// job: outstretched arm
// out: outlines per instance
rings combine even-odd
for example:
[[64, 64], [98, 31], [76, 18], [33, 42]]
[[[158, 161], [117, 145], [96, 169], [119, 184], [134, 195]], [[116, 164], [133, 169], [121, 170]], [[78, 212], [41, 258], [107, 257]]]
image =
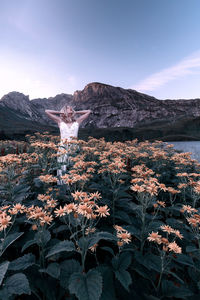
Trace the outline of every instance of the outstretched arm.
[[80, 111], [76, 111], [76, 114], [81, 114], [83, 115], [78, 118], [77, 117], [77, 121], [79, 124], [80, 126], [80, 123], [86, 119], [90, 114], [92, 111], [90, 110], [84, 110]]
[[60, 115], [60, 111], [50, 110], [45, 110], [45, 112], [48, 116], [50, 118], [53, 120], [57, 123], [60, 121], [60, 116], [55, 116], [57, 115], [55, 114]]

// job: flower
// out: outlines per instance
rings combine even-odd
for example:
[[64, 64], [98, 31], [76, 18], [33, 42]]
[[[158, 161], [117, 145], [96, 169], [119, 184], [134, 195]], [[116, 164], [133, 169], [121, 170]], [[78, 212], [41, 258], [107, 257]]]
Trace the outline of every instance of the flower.
[[192, 217], [190, 218], [186, 218], [189, 224], [193, 226], [193, 227], [197, 227], [197, 224], [200, 223], [200, 221]]
[[117, 237], [121, 239], [123, 242], [127, 243], [131, 242], [131, 234], [127, 232], [121, 232], [123, 233], [118, 232], [117, 235]]
[[107, 217], [105, 216], [110, 215], [108, 211], [110, 210], [107, 205], [103, 206], [100, 206], [102, 207], [97, 206], [97, 209], [94, 211], [98, 213], [100, 217]]
[[2, 231], [2, 230], [7, 228], [12, 222], [11, 221], [11, 217], [4, 212], [0, 215], [0, 231]]
[[57, 217], [65, 216], [66, 214], [66, 210], [64, 206], [63, 209], [60, 205], [60, 208], [55, 210], [54, 213], [56, 214], [56, 218]]
[[167, 234], [174, 233], [174, 230], [171, 226], [167, 225], [163, 225], [159, 227], [163, 230], [162, 231], [169, 233]]
[[118, 225], [113, 225], [113, 226], [116, 230], [116, 231], [121, 233], [122, 232], [128, 232], [120, 226]]
[[162, 236], [157, 233], [159, 232], [154, 232], [152, 231], [151, 235], [149, 232], [149, 236], [146, 238], [150, 241], [155, 242], [159, 244], [161, 244], [161, 238]]
[[181, 239], [183, 238], [183, 236], [180, 232], [179, 230], [174, 230], [174, 234]]
[[157, 205], [158, 204], [163, 207], [167, 206], [166, 205], [164, 201], [157, 201]]
[[189, 205], [183, 205], [181, 211], [182, 212], [188, 211], [186, 212], [188, 213], [197, 212], [197, 209], [193, 208]]
[[93, 252], [95, 252], [98, 245], [97, 243], [92, 246], [88, 248]]
[[168, 244], [169, 251], [172, 251], [176, 253], [182, 253], [182, 251], [181, 247], [179, 247], [175, 241], [173, 242]]

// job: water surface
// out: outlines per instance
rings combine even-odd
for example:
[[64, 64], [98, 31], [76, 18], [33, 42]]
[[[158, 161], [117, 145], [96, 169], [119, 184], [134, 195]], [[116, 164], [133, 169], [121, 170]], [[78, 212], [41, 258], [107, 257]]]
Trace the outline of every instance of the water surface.
[[175, 146], [172, 148], [183, 151], [184, 152], [192, 152], [191, 157], [193, 159], [195, 159], [199, 161], [200, 163], [200, 141], [174, 141], [170, 142], [167, 142], [167, 144], [172, 144]]

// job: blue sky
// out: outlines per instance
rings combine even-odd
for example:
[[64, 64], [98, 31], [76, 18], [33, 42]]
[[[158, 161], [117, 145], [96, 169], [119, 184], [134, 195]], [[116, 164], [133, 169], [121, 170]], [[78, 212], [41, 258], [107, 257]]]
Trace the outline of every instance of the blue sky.
[[200, 0], [194, 0], [0, 0], [0, 97], [11, 91], [18, 91], [30, 96], [30, 99], [54, 96], [61, 93], [73, 94], [75, 90], [82, 90], [89, 82], [99, 82], [121, 87], [126, 89], [130, 88], [155, 97], [159, 99], [183, 99], [200, 98]]

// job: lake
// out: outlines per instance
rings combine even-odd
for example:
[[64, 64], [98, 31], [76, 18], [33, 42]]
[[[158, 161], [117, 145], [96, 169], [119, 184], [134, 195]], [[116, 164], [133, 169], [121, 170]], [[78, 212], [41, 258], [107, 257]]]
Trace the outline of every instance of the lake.
[[168, 144], [172, 144], [175, 146], [172, 148], [183, 151], [184, 152], [192, 152], [191, 156], [193, 160], [194, 159], [198, 160], [200, 163], [200, 141], [174, 141], [170, 142], [165, 142]]

